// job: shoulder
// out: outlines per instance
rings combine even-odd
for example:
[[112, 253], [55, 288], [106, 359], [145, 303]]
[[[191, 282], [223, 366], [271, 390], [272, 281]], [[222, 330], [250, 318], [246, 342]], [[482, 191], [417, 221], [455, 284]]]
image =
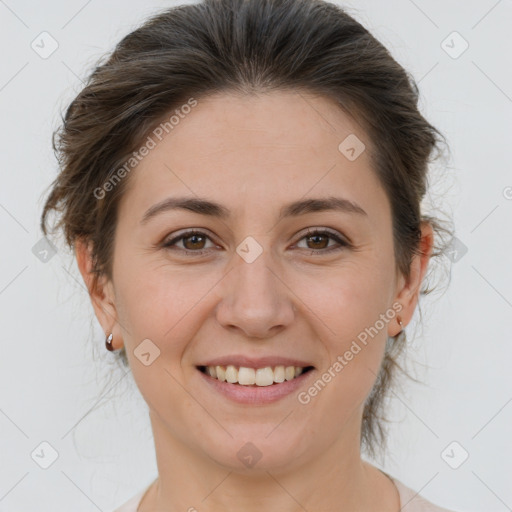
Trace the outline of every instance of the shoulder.
[[145, 493], [149, 487], [143, 489], [136, 494], [127, 501], [113, 511], [114, 512], [137, 512], [137, 509]]
[[[440, 507], [427, 500], [416, 492], [404, 484], [399, 480], [385, 473], [394, 483], [397, 488], [400, 498], [400, 512], [457, 512], [455, 511]], [[137, 509], [144, 495], [150, 486], [141, 490], [126, 502], [112, 512], [137, 512]]]
[[387, 475], [395, 484], [398, 490], [400, 498], [400, 512], [456, 512], [451, 510], [438, 506], [427, 500], [418, 493], [407, 486], [397, 479]]

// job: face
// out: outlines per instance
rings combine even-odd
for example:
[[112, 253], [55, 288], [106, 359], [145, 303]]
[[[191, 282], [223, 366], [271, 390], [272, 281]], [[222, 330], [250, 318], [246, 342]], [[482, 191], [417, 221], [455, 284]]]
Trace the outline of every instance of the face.
[[[369, 155], [370, 141], [360, 127], [327, 99], [301, 93], [275, 92], [246, 98], [221, 93], [202, 100], [146, 155], [129, 177], [129, 187], [120, 204], [113, 262], [113, 279], [105, 284], [104, 308], [95, 307], [106, 333], [113, 331], [116, 349], [124, 343], [137, 386], [149, 405], [156, 443], [178, 446], [200, 460], [239, 470], [249, 466], [247, 455], [259, 458], [258, 468], [286, 468], [312, 462], [342, 442], [347, 450], [358, 450], [362, 408], [376, 378], [387, 338], [398, 333], [397, 311], [406, 325], [413, 312], [426, 261], [419, 261], [411, 282], [395, 274], [390, 203], [372, 170]], [[264, 387], [224, 382], [205, 374], [197, 367], [210, 364], [227, 367], [231, 361], [237, 367], [295, 366], [312, 368], [295, 378]], [[358, 138], [368, 148], [357, 157], [341, 143], [349, 136]], [[153, 208], [169, 199], [192, 199], [189, 208], [168, 206]], [[251, 371], [242, 370], [239, 378], [252, 378]], [[200, 207], [199, 200], [217, 204]], [[327, 199], [338, 200], [318, 208]], [[258, 372], [261, 378], [269, 375], [266, 370]]]

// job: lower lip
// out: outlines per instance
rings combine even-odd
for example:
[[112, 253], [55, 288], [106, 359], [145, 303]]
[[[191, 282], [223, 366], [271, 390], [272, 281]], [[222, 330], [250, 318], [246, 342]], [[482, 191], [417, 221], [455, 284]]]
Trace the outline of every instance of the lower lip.
[[267, 386], [247, 386], [220, 381], [204, 373], [197, 369], [204, 381], [216, 391], [237, 403], [257, 405], [275, 402], [299, 389], [314, 371], [314, 368], [291, 380], [280, 383]]

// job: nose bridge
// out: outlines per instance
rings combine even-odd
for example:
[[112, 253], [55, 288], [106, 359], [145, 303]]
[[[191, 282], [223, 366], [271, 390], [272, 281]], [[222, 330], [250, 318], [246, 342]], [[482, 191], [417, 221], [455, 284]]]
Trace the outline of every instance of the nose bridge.
[[[262, 305], [266, 305], [273, 301], [276, 293], [276, 270], [271, 271], [272, 267], [276, 266], [272, 256], [270, 248], [266, 247], [255, 259], [244, 259], [243, 255], [236, 269], [234, 278], [236, 293], [241, 295], [244, 298], [250, 298], [255, 305], [262, 300]], [[253, 248], [249, 248], [248, 253], [249, 257]], [[244, 250], [242, 243], [239, 251]]]
[[259, 241], [259, 254], [254, 258], [257, 247], [250, 239], [245, 247], [243, 242], [237, 249], [239, 261], [227, 277], [228, 282], [224, 288], [222, 300], [217, 309], [217, 317], [219, 322], [226, 327], [232, 328], [237, 327], [250, 337], [267, 337], [274, 333], [278, 326], [282, 328], [293, 320], [293, 307], [286, 287], [278, 276], [280, 271], [270, 248]]

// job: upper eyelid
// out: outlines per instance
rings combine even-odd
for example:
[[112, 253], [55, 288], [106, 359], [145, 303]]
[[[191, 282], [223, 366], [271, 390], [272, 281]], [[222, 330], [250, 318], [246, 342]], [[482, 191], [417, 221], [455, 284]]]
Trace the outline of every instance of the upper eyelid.
[[176, 235], [170, 236], [170, 235], [165, 237], [162, 243], [165, 244], [175, 241], [174, 242], [180, 241], [185, 238], [195, 235], [193, 234], [205, 236], [215, 243], [215, 237], [208, 231], [203, 228], [189, 228]]

